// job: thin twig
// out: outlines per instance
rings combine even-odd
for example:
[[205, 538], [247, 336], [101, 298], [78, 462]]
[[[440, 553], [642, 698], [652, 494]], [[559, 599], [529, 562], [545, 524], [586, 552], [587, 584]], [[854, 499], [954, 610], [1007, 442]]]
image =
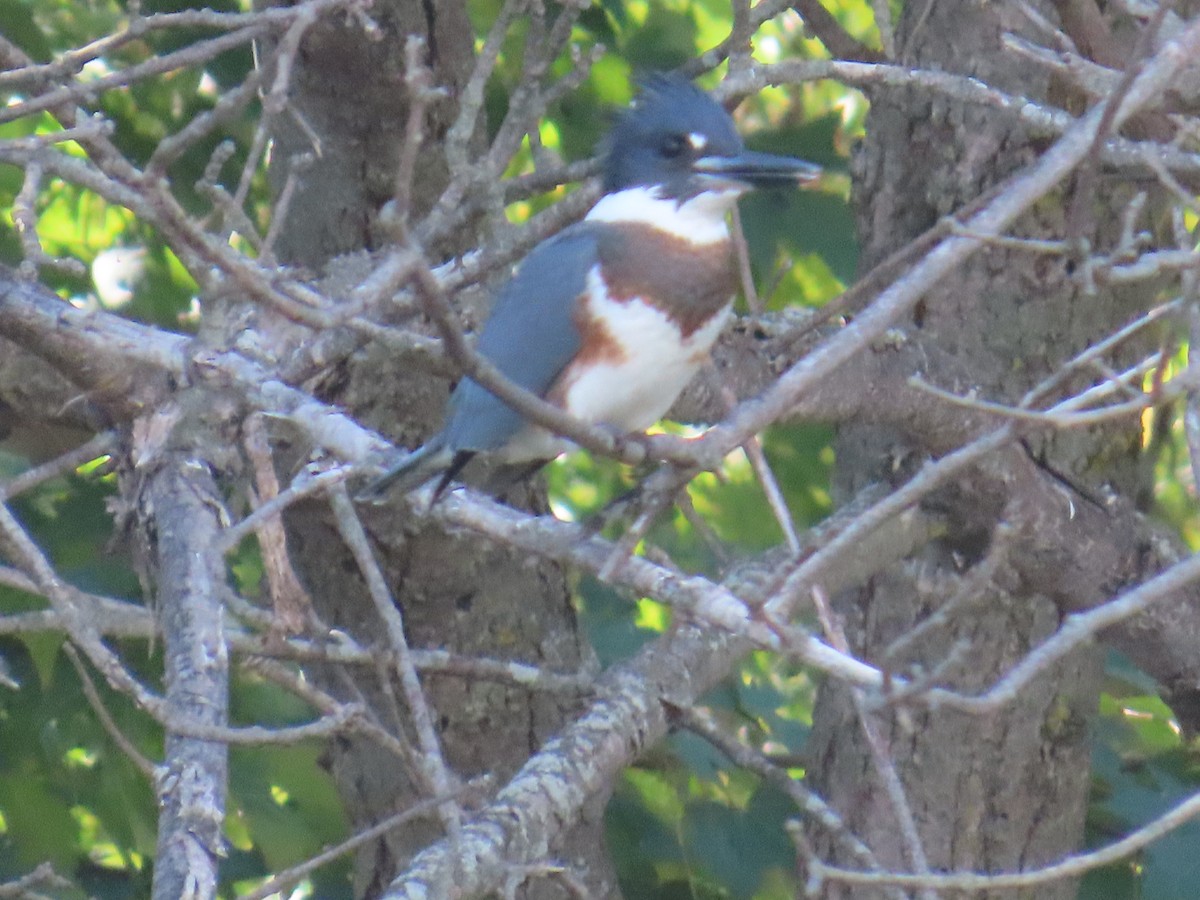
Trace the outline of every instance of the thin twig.
[[373, 720], [365, 704], [360, 702], [347, 703], [318, 688], [300, 673], [275, 661], [252, 656], [244, 661], [243, 668], [276, 684], [303, 700], [327, 718], [336, 718], [346, 721], [349, 726], [345, 732], [364, 736], [397, 758], [411, 777], [416, 776], [421, 768], [419, 755], [400, 730], [393, 734]]
[[47, 862], [39, 865], [27, 874], [8, 882], [0, 883], [0, 898], [14, 898], [14, 900], [32, 900], [42, 895], [34, 893], [33, 888], [42, 886], [74, 893], [78, 887], [55, 872], [52, 865]]
[[263, 501], [248, 515], [238, 523], [223, 530], [218, 545], [219, 550], [223, 555], [234, 549], [248, 536], [296, 502], [342, 483], [356, 472], [356, 466], [337, 466], [317, 473], [306, 469], [296, 476], [288, 487], [273, 497]]
[[940, 704], [974, 714], [987, 714], [1007, 704], [1040, 673], [1106, 628], [1129, 619], [1153, 605], [1174, 597], [1200, 579], [1200, 554], [1195, 554], [1177, 563], [1141, 585], [1128, 591], [1109, 602], [1088, 611], [1069, 615], [1054, 635], [1033, 649], [1003, 677], [984, 693], [972, 697], [943, 689], [933, 689], [926, 694], [927, 702]]
[[[927, 874], [930, 870], [920, 834], [904, 787], [886, 742], [868, 711], [862, 690], [851, 686], [850, 690], [852, 701], [878, 776], [891, 805], [913, 870], [918, 874]], [[828, 642], [842, 653], [850, 654], [849, 643], [841, 626], [834, 615], [824, 590], [820, 585], [814, 585], [812, 592], [814, 606]], [[920, 892], [926, 900], [936, 900], [936, 895], [927, 889]]]
[[1036, 888], [1061, 880], [1078, 877], [1088, 872], [1128, 858], [1165, 835], [1200, 816], [1200, 792], [1189, 797], [1174, 808], [1121, 840], [1095, 851], [1069, 856], [1056, 864], [1019, 873], [986, 874], [969, 872], [948, 874], [909, 875], [896, 873], [861, 872], [830, 866], [823, 867], [825, 878], [849, 884], [872, 885], [891, 885], [947, 891], [987, 892], [1021, 888]]
[[[329, 492], [329, 498], [339, 533], [353, 555], [367, 586], [377, 611], [385, 626], [393, 656], [395, 669], [401, 684], [422, 753], [420, 761], [426, 789], [430, 795], [447, 794], [454, 789], [455, 779], [443, 755], [431, 711], [410, 652], [400, 609], [393, 598], [371, 549], [367, 536], [344, 487], [340, 485]], [[439, 806], [440, 817], [452, 840], [461, 828], [461, 810], [452, 803], [445, 803]]]
[[801, 16], [808, 31], [823, 44], [833, 57], [842, 60], [872, 63], [884, 62], [884, 56], [877, 51], [858, 40], [845, 29], [833, 14], [829, 12], [819, 0], [794, 0], [794, 7]]
[[115, 435], [112, 431], [100, 433], [75, 449], [20, 474], [7, 481], [0, 481], [0, 502], [4, 502], [29, 490], [46, 481], [67, 473], [90, 461], [107, 454], [113, 450], [115, 445]]
[[342, 842], [297, 865], [280, 872], [249, 893], [238, 895], [244, 900], [264, 900], [269, 897], [280, 895], [316, 869], [418, 818], [435, 813], [444, 804], [460, 802], [467, 796], [485, 789], [491, 776], [485, 775], [462, 785], [452, 792], [419, 801], [407, 809], [361, 831]]
[[85, 696], [104, 729], [116, 745], [152, 784], [156, 777], [156, 767], [132, 742], [120, 729], [104, 704], [78, 653], [71, 644], [65, 643], [62, 648], [78, 673]]

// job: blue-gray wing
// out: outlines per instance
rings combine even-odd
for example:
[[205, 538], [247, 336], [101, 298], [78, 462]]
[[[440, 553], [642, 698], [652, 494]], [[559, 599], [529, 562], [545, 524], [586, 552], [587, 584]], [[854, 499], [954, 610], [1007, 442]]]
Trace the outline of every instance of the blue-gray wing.
[[[597, 263], [597, 242], [594, 229], [581, 223], [540, 244], [526, 258], [513, 278], [500, 290], [479, 339], [476, 349], [513, 382], [542, 397], [580, 349], [581, 338], [573, 317], [579, 297], [585, 292], [588, 273]], [[524, 419], [501, 400], [468, 378], [462, 380], [454, 392], [444, 433], [446, 447], [455, 451], [485, 451], [500, 448], [521, 429]]]

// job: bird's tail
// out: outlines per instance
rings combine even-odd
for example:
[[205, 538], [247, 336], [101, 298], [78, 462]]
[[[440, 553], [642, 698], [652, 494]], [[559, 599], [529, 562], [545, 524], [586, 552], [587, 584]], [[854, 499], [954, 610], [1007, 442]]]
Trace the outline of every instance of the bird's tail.
[[389, 465], [386, 470], [363, 487], [356, 495], [356, 499], [367, 502], [379, 502], [393, 485], [399, 485], [406, 492], [418, 486], [438, 472], [446, 469], [453, 461], [454, 453], [445, 446], [444, 440], [439, 434], [417, 449], [401, 456]]

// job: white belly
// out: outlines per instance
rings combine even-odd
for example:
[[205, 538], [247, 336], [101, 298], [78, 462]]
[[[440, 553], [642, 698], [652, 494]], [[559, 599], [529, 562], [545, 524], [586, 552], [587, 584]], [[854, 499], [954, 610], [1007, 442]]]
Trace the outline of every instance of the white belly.
[[[636, 298], [622, 303], [608, 299], [596, 270], [589, 274], [587, 313], [602, 327], [616, 352], [570, 364], [550, 398], [574, 416], [588, 422], [607, 425], [622, 433], [642, 431], [661, 419], [709, 357], [709, 353], [729, 317], [733, 298], [712, 320], [685, 337], [679, 327], [660, 310]], [[528, 426], [505, 447], [505, 457], [511, 461], [554, 458], [575, 445], [539, 427]]]
[[643, 430], [662, 418], [706, 360], [728, 317], [728, 306], [704, 326], [687, 336], [661, 311], [636, 299], [626, 302], [615, 302], [604, 298], [603, 292], [592, 289], [589, 304], [590, 314], [603, 325], [612, 339], [623, 350], [623, 358], [596, 361], [576, 372], [567, 372], [564, 406], [571, 414], [587, 421], [607, 424], [621, 431], [630, 432]]

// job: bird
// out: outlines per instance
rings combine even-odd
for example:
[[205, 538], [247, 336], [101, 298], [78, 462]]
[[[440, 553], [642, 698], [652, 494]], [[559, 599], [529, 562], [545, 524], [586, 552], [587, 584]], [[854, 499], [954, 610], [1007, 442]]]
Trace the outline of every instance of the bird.
[[[628, 434], [645, 430], [663, 417], [706, 360], [729, 317], [736, 292], [735, 256], [727, 219], [739, 196], [759, 186], [811, 183], [820, 177], [821, 167], [805, 160], [747, 150], [728, 112], [709, 94], [680, 74], [662, 73], [645, 77], [631, 105], [616, 116], [602, 147], [602, 194], [583, 219], [534, 247], [497, 294], [475, 349], [511, 381], [582, 420]], [[573, 447], [571, 442], [535, 425], [469, 377], [462, 378], [449, 398], [444, 428], [422, 446], [401, 456], [358, 494], [377, 502], [393, 484], [411, 490], [440, 472], [435, 501], [476, 454], [485, 454], [506, 466], [531, 471]]]

